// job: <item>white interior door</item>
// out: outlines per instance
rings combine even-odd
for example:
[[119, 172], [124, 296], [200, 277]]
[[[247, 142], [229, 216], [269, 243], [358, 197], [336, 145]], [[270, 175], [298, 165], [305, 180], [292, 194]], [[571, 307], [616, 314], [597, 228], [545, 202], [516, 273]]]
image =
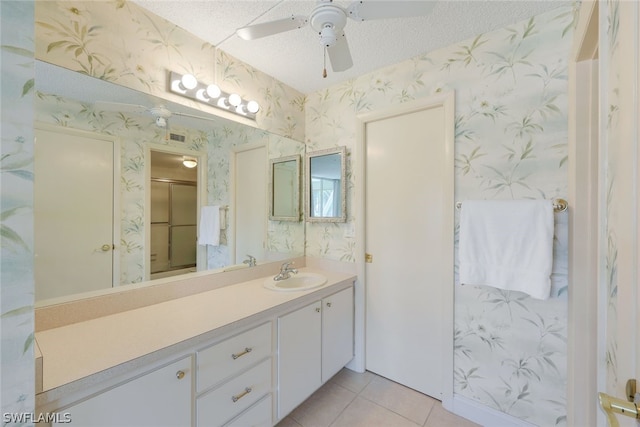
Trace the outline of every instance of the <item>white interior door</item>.
[[262, 145], [247, 148], [235, 153], [234, 190], [235, 259], [231, 262], [239, 263], [249, 254], [260, 260], [265, 260], [266, 227], [267, 223], [267, 171], [268, 159], [266, 146]]
[[114, 140], [97, 135], [73, 132], [66, 129], [36, 128], [34, 202], [35, 264], [36, 299], [40, 300], [111, 287], [114, 280], [113, 270], [114, 260]]
[[366, 298], [366, 369], [441, 400], [445, 389], [446, 370], [452, 369], [452, 350], [451, 345], [453, 330], [453, 182], [452, 147], [448, 132], [444, 105], [425, 105], [403, 113], [391, 112], [384, 117], [366, 122], [364, 147], [366, 159], [365, 221], [366, 251], [372, 258], [365, 268]]

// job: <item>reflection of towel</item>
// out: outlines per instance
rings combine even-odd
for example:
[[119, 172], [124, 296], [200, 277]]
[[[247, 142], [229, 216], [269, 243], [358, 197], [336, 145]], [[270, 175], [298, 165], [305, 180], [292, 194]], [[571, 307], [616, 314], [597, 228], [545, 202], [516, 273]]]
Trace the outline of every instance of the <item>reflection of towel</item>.
[[201, 209], [201, 213], [199, 229], [198, 244], [201, 245], [209, 245], [218, 246], [220, 238], [220, 206], [203, 206]]
[[539, 299], [547, 299], [550, 295], [554, 227], [553, 206], [551, 200], [529, 200], [507, 201], [463, 201], [460, 219], [459, 259], [459, 275], [461, 284], [487, 285], [502, 289], [521, 291]]

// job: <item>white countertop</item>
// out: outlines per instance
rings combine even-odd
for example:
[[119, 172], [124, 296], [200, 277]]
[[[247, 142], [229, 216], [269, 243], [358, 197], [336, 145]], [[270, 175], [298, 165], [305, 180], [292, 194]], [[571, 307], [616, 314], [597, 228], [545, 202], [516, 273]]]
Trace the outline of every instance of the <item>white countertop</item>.
[[356, 279], [353, 274], [332, 272], [306, 268], [299, 270], [324, 274], [328, 280], [325, 286], [307, 291], [281, 292], [263, 288], [264, 277], [161, 303], [43, 331], [37, 332], [35, 338], [42, 355], [42, 390], [45, 392], [116, 366], [247, 318], [311, 294], [318, 293], [337, 284]]

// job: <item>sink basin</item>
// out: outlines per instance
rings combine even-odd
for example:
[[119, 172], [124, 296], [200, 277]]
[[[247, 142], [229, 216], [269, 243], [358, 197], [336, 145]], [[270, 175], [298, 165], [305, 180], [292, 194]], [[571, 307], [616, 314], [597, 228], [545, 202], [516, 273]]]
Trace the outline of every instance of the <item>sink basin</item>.
[[290, 278], [284, 280], [276, 281], [271, 277], [265, 280], [264, 285], [265, 288], [278, 291], [300, 291], [313, 289], [322, 286], [327, 282], [327, 278], [321, 274], [306, 272], [296, 274], [292, 274]]

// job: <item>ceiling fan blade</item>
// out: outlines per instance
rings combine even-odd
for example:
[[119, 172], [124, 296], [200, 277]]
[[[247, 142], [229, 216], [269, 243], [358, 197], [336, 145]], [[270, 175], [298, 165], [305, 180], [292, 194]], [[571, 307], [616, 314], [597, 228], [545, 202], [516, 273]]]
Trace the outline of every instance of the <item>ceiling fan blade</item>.
[[300, 28], [306, 25], [308, 21], [306, 17], [299, 15], [292, 15], [291, 17], [243, 27], [236, 30], [236, 34], [241, 38], [245, 40], [252, 40]]
[[126, 113], [130, 113], [141, 114], [146, 113], [150, 110], [148, 107], [141, 105], [100, 101], [94, 103], [95, 108], [106, 111], [110, 111]]
[[423, 16], [429, 14], [435, 5], [436, 0], [393, 1], [369, 1], [363, 0], [361, 1], [354, 1], [348, 8], [347, 13], [350, 18], [359, 21], [394, 18], [398, 18], [418, 16]]
[[343, 32], [338, 38], [337, 42], [332, 46], [327, 49], [328, 54], [333, 71], [338, 72], [347, 70], [353, 66], [353, 61], [351, 55], [349, 46], [346, 37]]

